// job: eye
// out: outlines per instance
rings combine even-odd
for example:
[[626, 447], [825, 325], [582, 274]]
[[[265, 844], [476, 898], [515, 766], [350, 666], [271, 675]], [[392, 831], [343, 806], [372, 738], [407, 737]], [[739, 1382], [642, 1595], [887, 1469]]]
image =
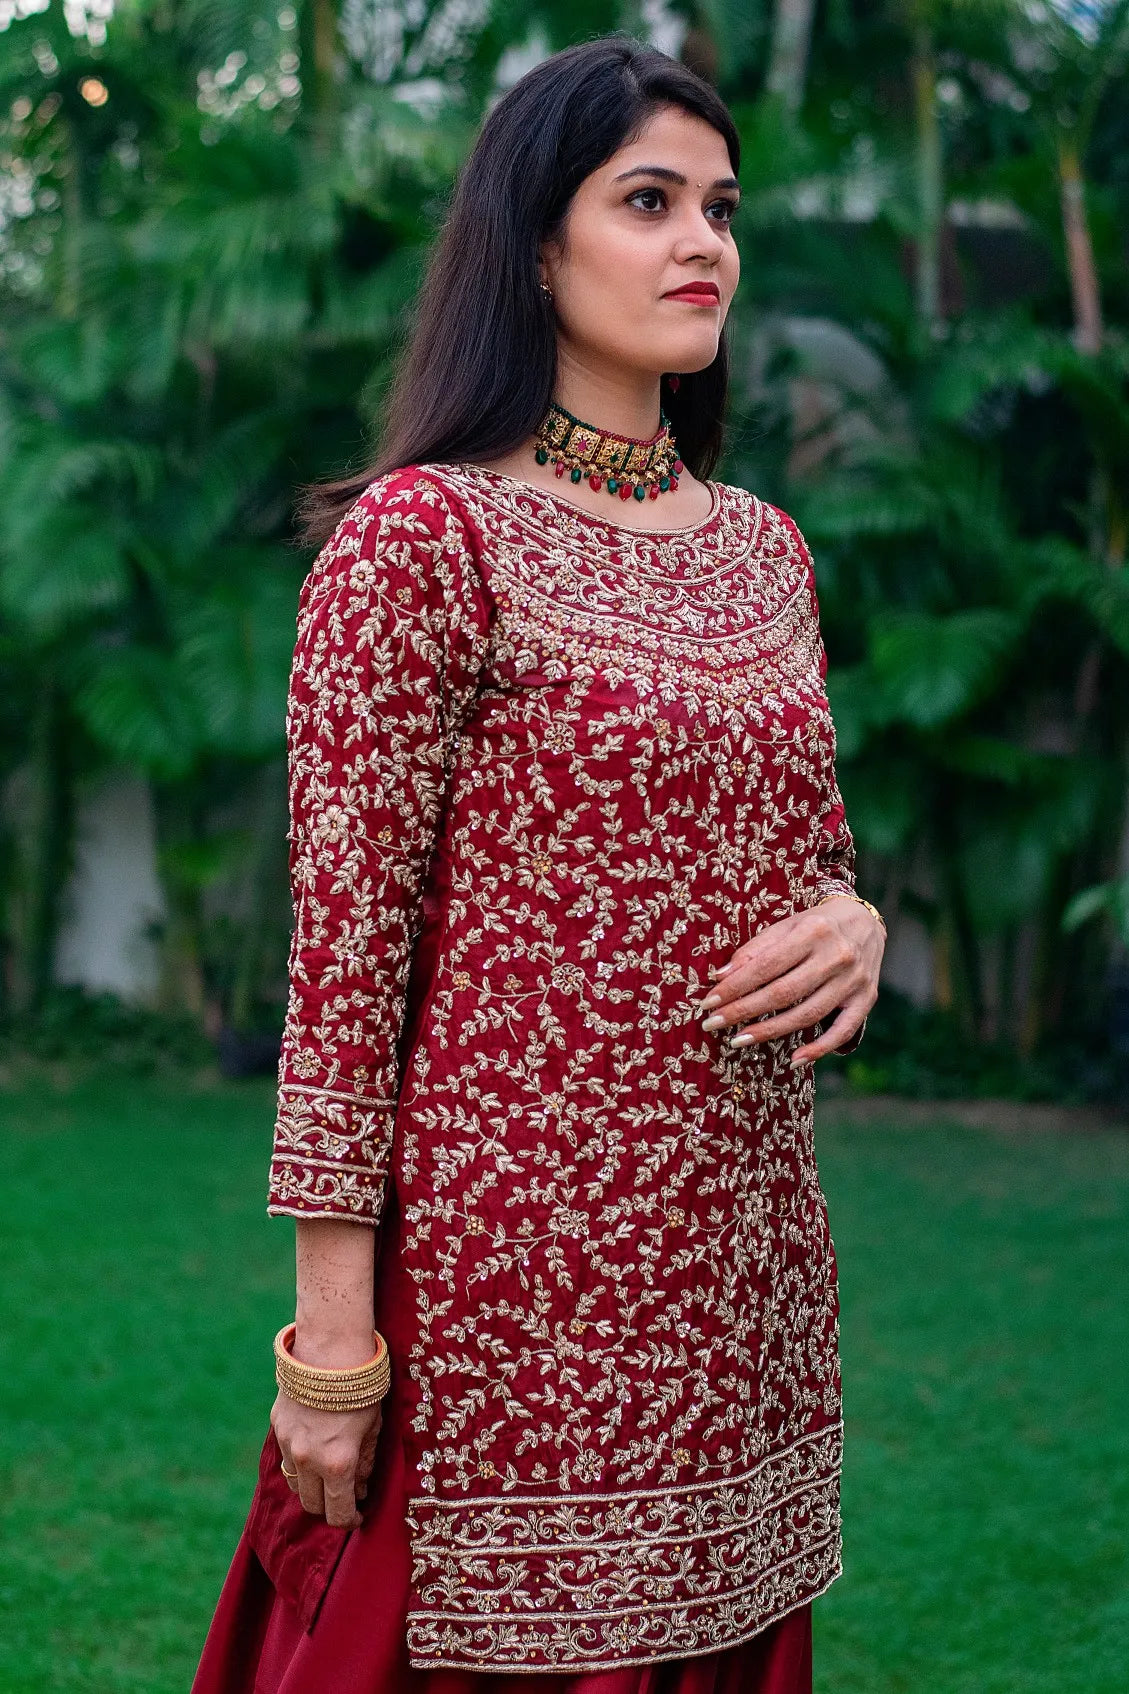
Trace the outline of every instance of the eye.
[[[649, 187], [635, 191], [627, 200], [629, 206], [651, 198], [651, 203], [642, 205], [638, 208], [646, 213], [654, 213], [662, 209], [666, 203], [666, 194], [661, 188]], [[707, 209], [712, 221], [720, 223], [723, 227], [728, 228], [739, 209], [739, 201], [725, 197], [712, 202]]]
[[[637, 191], [630, 196], [627, 203], [631, 204], [648, 196], [656, 197], [660, 203], [665, 203], [666, 196], [660, 188], [650, 187]], [[657, 210], [659, 208], [652, 206], [647, 206], [640, 209], [647, 211]]]
[[732, 223], [740, 208], [740, 203], [734, 199], [724, 198], [712, 203], [708, 210], [713, 211], [720, 209], [722, 215], [720, 220], [724, 223], [725, 227]]

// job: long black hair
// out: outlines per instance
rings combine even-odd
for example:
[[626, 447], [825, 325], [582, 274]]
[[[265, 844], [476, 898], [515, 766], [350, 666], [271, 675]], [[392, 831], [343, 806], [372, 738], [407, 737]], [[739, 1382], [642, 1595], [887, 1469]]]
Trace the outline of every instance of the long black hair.
[[[307, 542], [321, 542], [376, 477], [409, 464], [489, 460], [511, 451], [535, 431], [553, 398], [558, 343], [552, 301], [539, 285], [540, 246], [559, 237], [578, 186], [639, 132], [657, 109], [672, 105], [704, 120], [725, 139], [734, 176], [739, 171], [740, 149], [736, 126], [716, 91], [689, 68], [647, 44], [616, 34], [556, 52], [524, 75], [490, 112], [460, 176], [418, 299], [415, 320], [391, 391], [377, 461], [359, 474], [306, 487], [298, 506]], [[708, 477], [720, 453], [730, 363], [724, 331], [715, 358], [708, 368], [681, 376], [678, 391], [663, 397], [682, 458], [694, 474]]]

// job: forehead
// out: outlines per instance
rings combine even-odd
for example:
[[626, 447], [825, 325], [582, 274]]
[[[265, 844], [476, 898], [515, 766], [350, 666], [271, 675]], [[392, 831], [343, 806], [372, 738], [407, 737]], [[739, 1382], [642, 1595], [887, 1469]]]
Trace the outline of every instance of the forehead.
[[625, 143], [595, 174], [609, 180], [625, 171], [647, 165], [655, 165], [678, 170], [692, 181], [704, 181], [733, 175], [725, 140], [720, 133], [702, 118], [675, 107], [663, 107], [651, 115], [637, 136]]

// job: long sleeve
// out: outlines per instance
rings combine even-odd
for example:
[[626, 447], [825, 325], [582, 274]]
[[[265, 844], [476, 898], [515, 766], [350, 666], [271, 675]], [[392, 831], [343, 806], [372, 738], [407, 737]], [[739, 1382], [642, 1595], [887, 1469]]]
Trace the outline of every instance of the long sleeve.
[[[856, 851], [835, 769], [834, 727], [831, 727], [831, 756], [829, 760], [817, 861], [817, 878], [811, 890], [810, 905], [839, 893], [856, 893]], [[809, 575], [809, 589], [816, 625], [820, 681], [825, 689], [828, 661], [819, 623], [819, 605], [812, 556], [798, 528], [788, 520], [801, 550]], [[853, 1053], [862, 1041], [866, 1025], [865, 1017], [858, 1030], [834, 1051], [843, 1056]], [[832, 1022], [833, 1014], [823, 1022]]]
[[[821, 899], [842, 892], [854, 893], [856, 888], [856, 852], [853, 836], [847, 821], [845, 808], [833, 762], [828, 785], [827, 808], [823, 815], [818, 859], [819, 875], [814, 898]], [[826, 674], [826, 657], [821, 644], [821, 676]]]
[[454, 748], [489, 649], [491, 607], [463, 524], [436, 485], [415, 469], [375, 481], [346, 516], [320, 553], [302, 591], [287, 716], [291, 828], [290, 859], [294, 922], [268, 1209], [272, 1215], [337, 1216], [375, 1223], [381, 1214], [398, 1086], [397, 1051], [411, 956], [422, 918], [423, 881], [439, 827]]

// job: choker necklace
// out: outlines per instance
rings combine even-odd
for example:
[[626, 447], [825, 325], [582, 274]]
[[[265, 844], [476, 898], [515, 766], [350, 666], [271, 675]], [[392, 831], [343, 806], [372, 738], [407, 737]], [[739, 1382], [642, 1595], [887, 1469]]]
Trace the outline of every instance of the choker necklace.
[[536, 459], [539, 464], [554, 463], [556, 475], [562, 478], [567, 468], [573, 483], [579, 483], [585, 475], [594, 491], [606, 485], [608, 492], [623, 499], [657, 498], [659, 493], [676, 490], [684, 465], [678, 455], [669, 420], [660, 410], [661, 428], [656, 436], [644, 442], [587, 425], [553, 402], [535, 437]]

